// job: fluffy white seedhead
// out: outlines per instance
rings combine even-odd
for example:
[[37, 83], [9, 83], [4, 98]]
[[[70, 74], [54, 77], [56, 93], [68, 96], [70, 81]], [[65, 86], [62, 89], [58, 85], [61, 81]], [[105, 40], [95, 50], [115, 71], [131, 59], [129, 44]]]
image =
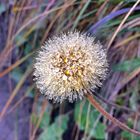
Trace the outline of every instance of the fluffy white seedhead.
[[103, 46], [99, 43], [95, 43], [94, 38], [89, 36], [88, 35], [77, 32], [70, 32], [66, 34], [61, 34], [60, 36], [56, 36], [47, 41], [44, 46], [43, 45], [41, 49], [39, 52], [34, 65], [34, 73], [35, 79], [37, 86], [40, 90], [41, 93], [45, 95], [48, 99], [51, 99], [56, 102], [61, 102], [65, 99], [67, 99], [71, 102], [78, 98], [78, 96], [81, 100], [87, 90], [94, 89], [98, 86], [101, 86], [101, 80], [105, 79], [108, 65], [107, 63], [106, 52], [102, 47]]

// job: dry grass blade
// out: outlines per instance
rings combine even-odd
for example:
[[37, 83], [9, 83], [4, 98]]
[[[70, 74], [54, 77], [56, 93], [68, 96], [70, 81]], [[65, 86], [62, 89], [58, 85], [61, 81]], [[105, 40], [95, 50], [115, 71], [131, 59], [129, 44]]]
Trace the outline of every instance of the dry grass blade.
[[45, 36], [44, 34], [42, 41], [41, 39], [41, 44], [43, 44], [43, 43], [46, 39], [49, 33], [55, 22], [64, 12], [67, 8], [67, 5], [69, 5], [73, 4], [73, 0], [71, 3], [67, 3], [67, 1], [62, 8], [61, 10], [60, 8], [60, 10], [56, 15], [49, 25], [46, 32], [45, 31]]
[[85, 130], [83, 138], [84, 139], [86, 140], [87, 136], [86, 136], [88, 131], [89, 125], [89, 119], [91, 108], [91, 104], [89, 102], [88, 107], [86, 119], [86, 123]]
[[8, 73], [21, 64], [31, 56], [35, 53], [33, 52], [31, 53], [30, 53], [24, 57], [17, 61], [12, 65], [5, 70], [1, 72], [0, 73], [0, 78], [7, 74]]
[[20, 81], [15, 88], [7, 102], [2, 111], [0, 114], [0, 121], [1, 121], [6, 112], [6, 111], [14, 98], [20, 89], [24, 82], [31, 72], [32, 70], [30, 66], [26, 71], [24, 75], [22, 77]]
[[94, 98], [91, 94], [87, 94], [86, 96], [90, 103], [101, 113], [102, 113], [103, 117], [104, 116], [111, 121], [113, 121], [111, 122], [118, 126], [122, 129], [134, 134], [140, 136], [140, 132], [137, 131], [128, 127], [128, 126], [124, 124], [115, 118], [113, 117], [107, 112], [105, 110]]
[[138, 68], [132, 72], [124, 79], [116, 86], [112, 95], [110, 98], [110, 99], [113, 98], [111, 99], [115, 98], [115, 97], [120, 90], [127, 84], [132, 80], [138, 75], [140, 74], [140, 68]]
[[100, 8], [99, 6], [99, 9], [96, 14], [97, 18], [101, 12], [109, 1], [110, 0], [105, 0], [103, 4], [102, 4]]
[[[6, 115], [10, 113], [16, 109], [21, 102], [23, 102], [23, 100], [27, 97], [27, 93], [26, 93], [13, 105]], [[30, 92], [34, 87], [34, 85], [30, 87], [29, 91], [26, 92]]]
[[138, 116], [140, 116], [140, 113], [133, 110], [127, 107], [123, 106], [121, 106], [112, 102], [109, 100], [107, 100], [100, 96], [99, 95], [98, 93], [94, 93], [95, 96], [100, 100], [107, 104], [116, 108], [117, 108], [128, 111], [129, 112], [131, 112]]
[[30, 139], [30, 140], [34, 140], [35, 136], [35, 135], [40, 124], [43, 117], [44, 113], [46, 109], [47, 103], [48, 103], [47, 100], [44, 100], [44, 101], [42, 105], [42, 109], [37, 123], [33, 131], [33, 133]]
[[53, 10], [46, 11], [39, 15], [31, 19], [19, 29], [13, 37], [12, 39], [13, 41], [15, 37], [23, 30], [28, 26], [32, 24], [33, 23], [38, 20], [40, 22], [39, 18], [40, 20], [42, 18], [43, 19], [44, 18], [49, 14], [55, 11], [62, 9], [63, 7], [67, 7], [66, 8], [72, 5], [74, 3], [69, 3], [71, 4], [64, 5], [57, 8], [51, 9]]
[[123, 25], [127, 19], [136, 7], [139, 3], [140, 1], [140, 0], [137, 0], [136, 2], [130, 10], [126, 15], [116, 30], [113, 35], [111, 39], [108, 44], [108, 47], [107, 48], [109, 49], [114, 40], [118, 33], [121, 29]]
[[116, 48], [117, 48], [123, 45], [124, 45], [129, 42], [136, 38], [140, 37], [140, 34], [137, 34], [133, 35], [129, 37], [121, 42], [120, 42], [113, 47]]
[[[86, 102], [87, 101], [83, 101], [80, 105], [80, 108], [78, 117], [78, 121], [80, 124], [82, 116], [82, 114], [81, 116], [83, 108]], [[79, 127], [78, 126], [76, 133], [75, 140], [78, 140], [80, 129], [79, 131]]]

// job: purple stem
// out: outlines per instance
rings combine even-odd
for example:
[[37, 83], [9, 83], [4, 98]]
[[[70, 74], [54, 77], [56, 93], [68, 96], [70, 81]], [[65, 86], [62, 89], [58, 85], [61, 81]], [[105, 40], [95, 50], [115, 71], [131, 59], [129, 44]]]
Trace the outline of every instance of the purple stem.
[[[120, 10], [119, 10], [111, 13], [100, 20], [93, 25], [89, 28], [88, 32], [94, 34], [105, 24], [110, 20], [125, 13], [129, 11], [131, 8], [125, 8]], [[139, 6], [134, 9], [135, 10], [140, 10], [140, 6]]]
[[48, 10], [55, 4], [56, 0], [49, 0], [48, 5], [45, 10]]

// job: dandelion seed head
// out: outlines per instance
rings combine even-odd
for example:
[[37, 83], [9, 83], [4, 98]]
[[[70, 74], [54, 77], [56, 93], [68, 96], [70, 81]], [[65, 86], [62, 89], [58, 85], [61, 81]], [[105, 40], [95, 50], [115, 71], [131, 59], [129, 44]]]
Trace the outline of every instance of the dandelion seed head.
[[65, 99], [67, 99], [71, 102], [72, 102], [78, 98], [82, 99], [85, 93], [86, 89], [90, 90], [102, 85], [101, 81], [105, 79], [108, 65], [106, 55], [106, 51], [105, 51], [100, 43], [95, 43], [94, 38], [95, 37], [88, 36], [88, 35], [77, 32], [69, 32], [69, 33], [58, 36], [53, 37], [46, 42], [41, 48], [36, 59], [36, 61], [34, 65], [34, 74], [37, 87], [40, 89], [41, 93], [46, 95], [47, 98], [52, 100], [55, 102], [61, 102]]

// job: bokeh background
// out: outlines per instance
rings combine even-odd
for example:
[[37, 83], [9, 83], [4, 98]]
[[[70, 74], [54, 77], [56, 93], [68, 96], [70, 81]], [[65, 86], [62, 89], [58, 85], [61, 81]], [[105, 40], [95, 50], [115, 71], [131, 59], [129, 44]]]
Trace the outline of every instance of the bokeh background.
[[0, 140], [140, 140], [140, 138], [132, 134], [120, 129], [109, 121], [103, 116], [85, 100], [72, 103], [65, 102], [61, 104], [54, 104], [50, 101], [47, 101], [40, 93], [36, 87], [32, 77], [34, 59], [38, 50], [48, 38], [59, 33], [77, 30], [88, 33], [96, 37], [108, 51], [108, 59], [110, 67], [107, 79], [101, 88], [96, 91], [98, 96], [101, 96], [96, 98], [107, 111], [118, 119], [126, 124], [130, 127], [140, 131], [140, 46], [140, 7], [139, 0], [35, 0], [0, 0]]

